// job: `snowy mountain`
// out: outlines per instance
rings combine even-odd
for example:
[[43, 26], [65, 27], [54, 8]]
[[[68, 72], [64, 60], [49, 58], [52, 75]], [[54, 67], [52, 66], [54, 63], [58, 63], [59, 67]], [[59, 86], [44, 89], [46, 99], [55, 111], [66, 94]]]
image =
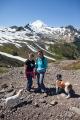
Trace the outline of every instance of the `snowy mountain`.
[[46, 27], [46, 23], [45, 25], [42, 21], [38, 20], [34, 22], [31, 24], [31, 25], [33, 29], [37, 29], [37, 30], [41, 28], [45, 28]]
[[39, 20], [36, 21], [30, 24], [28, 24], [25, 26], [13, 26], [6, 28], [0, 28], [0, 51], [5, 52], [9, 51], [8, 49], [7, 51], [2, 48], [7, 45], [12, 45], [19, 49], [22, 49], [24, 47], [27, 52], [30, 52], [31, 51], [35, 53], [40, 49], [44, 51], [46, 55], [46, 57], [53, 59], [55, 55], [55, 53], [50, 52], [48, 48], [49, 48], [50, 45], [56, 43], [54, 42], [58, 42], [61, 41], [70, 43], [75, 41], [76, 40], [80, 40], [80, 31], [76, 29], [72, 26], [60, 27], [58, 28], [50, 27], [41, 21]]

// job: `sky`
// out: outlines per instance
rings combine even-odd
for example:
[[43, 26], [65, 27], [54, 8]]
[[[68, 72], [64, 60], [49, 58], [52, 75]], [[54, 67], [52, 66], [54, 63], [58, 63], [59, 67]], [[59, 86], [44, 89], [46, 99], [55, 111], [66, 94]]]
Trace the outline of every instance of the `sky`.
[[60, 27], [70, 25], [72, 25], [77, 28], [80, 28], [80, 0], [0, 0], [0, 26], [5, 26], [5, 27], [14, 25], [23, 26], [27, 24], [27, 23], [31, 23], [37, 20], [41, 20], [42, 21], [49, 26], [54, 27]]

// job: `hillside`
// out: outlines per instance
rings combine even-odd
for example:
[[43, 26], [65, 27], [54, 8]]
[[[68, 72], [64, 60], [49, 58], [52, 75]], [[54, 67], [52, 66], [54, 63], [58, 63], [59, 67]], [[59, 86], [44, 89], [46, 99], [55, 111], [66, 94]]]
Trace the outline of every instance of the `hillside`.
[[[65, 60], [60, 62], [52, 63], [49, 64], [48, 70], [45, 76], [45, 81], [44, 81], [47, 91], [47, 96], [44, 94], [39, 93], [35, 93], [34, 91], [37, 86], [36, 83], [36, 79], [33, 80], [33, 84], [34, 88], [30, 93], [25, 90], [26, 86], [26, 81], [23, 76], [23, 68], [21, 67], [16, 67], [7, 68], [7, 71], [3, 73], [0, 73], [0, 120], [79, 120], [80, 118], [80, 70], [66, 70], [62, 68], [65, 66], [71, 66], [69, 65], [75, 62], [75, 61]], [[64, 81], [70, 81], [73, 86], [74, 92], [75, 90], [75, 95], [71, 98], [70, 99], [66, 99], [64, 94], [56, 95], [55, 92], [55, 87], [56, 75], [59, 73], [61, 73], [63, 77]], [[24, 89], [23, 93], [21, 97], [21, 102], [17, 105], [11, 109], [7, 108], [4, 108], [2, 105], [2, 99], [6, 98], [6, 97], [16, 93], [19, 89], [23, 89], [22, 88]]]

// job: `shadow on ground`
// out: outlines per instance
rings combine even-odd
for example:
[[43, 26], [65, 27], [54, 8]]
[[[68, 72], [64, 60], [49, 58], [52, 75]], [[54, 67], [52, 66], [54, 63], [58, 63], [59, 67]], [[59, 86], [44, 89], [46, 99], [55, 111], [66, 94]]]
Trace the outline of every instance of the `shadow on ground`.
[[31, 104], [32, 102], [32, 100], [28, 101], [24, 101], [13, 107], [10, 109], [16, 111], [18, 107], [19, 108], [22, 107], [28, 104]]

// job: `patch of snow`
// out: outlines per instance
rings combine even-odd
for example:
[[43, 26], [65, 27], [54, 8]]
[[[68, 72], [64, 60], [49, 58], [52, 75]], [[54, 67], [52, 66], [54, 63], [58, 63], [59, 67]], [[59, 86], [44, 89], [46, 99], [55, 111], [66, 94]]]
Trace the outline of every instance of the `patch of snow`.
[[15, 46], [18, 48], [22, 47], [20, 44], [16, 43], [15, 42]]
[[78, 35], [77, 31], [75, 34], [76, 35]]
[[47, 59], [51, 60], [56, 61], [54, 58], [44, 55]]
[[[24, 62], [26, 61], [26, 59], [19, 56], [14, 56], [10, 54], [4, 52], [0, 52], [0, 54], [6, 56], [10, 58], [16, 59], [21, 61]], [[57, 61], [55, 59], [45, 55], [46, 58], [50, 60]], [[36, 52], [37, 52], [37, 51], [36, 50]]]
[[55, 55], [55, 52], [54, 54], [46, 50], [40, 46], [36, 43], [33, 43], [40, 48], [42, 50], [52, 55]]
[[32, 45], [26, 44], [29, 49], [34, 52], [37, 52], [36, 47], [35, 49]]
[[0, 54], [6, 56], [10, 58], [16, 59], [24, 62], [26, 61], [26, 59], [19, 56], [14, 56], [10, 54], [4, 52], [0, 52]]
[[51, 45], [49, 44], [54, 44], [54, 42], [49, 42], [51, 41], [47, 42], [49, 41], [44, 41], [44, 43]]

